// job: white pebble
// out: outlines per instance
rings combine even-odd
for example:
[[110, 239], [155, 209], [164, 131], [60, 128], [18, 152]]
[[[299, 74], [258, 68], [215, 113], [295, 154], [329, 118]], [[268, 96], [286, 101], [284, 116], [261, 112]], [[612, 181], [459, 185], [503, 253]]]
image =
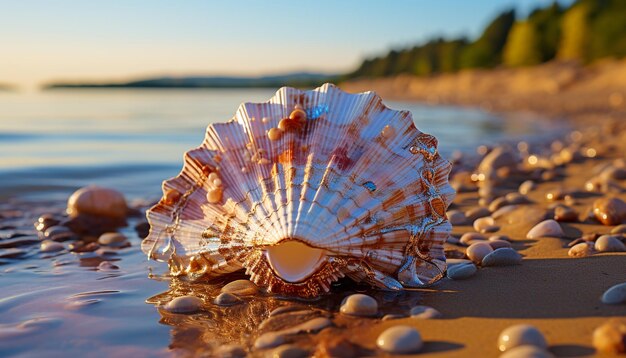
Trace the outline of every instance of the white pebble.
[[447, 275], [450, 279], [457, 280], [461, 280], [466, 279], [472, 276], [477, 272], [477, 268], [474, 264], [470, 262], [471, 263], [461, 264], [456, 265], [448, 267]]
[[550, 219], [541, 222], [533, 227], [528, 233], [527, 236], [528, 239], [535, 239], [543, 237], [551, 237], [560, 238], [565, 236], [563, 231], [560, 225], [554, 220]]
[[568, 256], [573, 257], [585, 257], [593, 255], [595, 251], [594, 246], [592, 242], [582, 242], [571, 247], [568, 252]]
[[376, 341], [377, 346], [382, 350], [388, 353], [395, 354], [402, 354], [415, 353], [422, 349], [423, 343], [420, 333], [413, 327], [402, 325], [391, 327], [382, 332], [378, 337]]
[[175, 313], [191, 313], [199, 311], [203, 305], [203, 301], [199, 298], [194, 296], [181, 296], [175, 298], [165, 305], [164, 308], [169, 311]]
[[221, 292], [224, 293], [228, 293], [233, 294], [239, 296], [248, 296], [255, 295], [259, 290], [258, 286], [257, 286], [252, 282], [248, 280], [242, 280], [236, 280], [229, 283], [222, 287]]
[[489, 266], [506, 266], [519, 264], [522, 260], [522, 256], [515, 250], [511, 248], [500, 248], [488, 254], [483, 258], [482, 262], [482, 266], [488, 267]]
[[47, 253], [60, 251], [64, 249], [64, 246], [60, 243], [53, 241], [49, 240], [45, 240], [41, 242], [40, 251], [44, 253]]
[[254, 345], [255, 349], [263, 349], [276, 347], [285, 343], [285, 338], [283, 334], [274, 332], [269, 332], [263, 334], [256, 339]]
[[494, 232], [499, 230], [499, 226], [496, 225], [495, 221], [492, 217], [488, 216], [488, 217], [479, 218], [475, 220], [473, 224], [473, 228], [477, 231], [483, 233], [489, 233]]
[[94, 186], [89, 186], [80, 189], [73, 193], [68, 200], [67, 213], [71, 216], [76, 216], [80, 214], [84, 214], [100, 216], [119, 217], [123, 217], [128, 213], [128, 208], [123, 194], [113, 189], [105, 188]]
[[486, 242], [477, 242], [472, 244], [467, 248], [466, 253], [469, 259], [478, 264], [480, 264], [485, 256], [494, 251], [492, 247]]
[[101, 245], [114, 246], [121, 246], [125, 244], [127, 239], [125, 235], [115, 232], [110, 232], [102, 234], [98, 239], [98, 243]]
[[222, 293], [221, 293], [214, 299], [214, 303], [220, 306], [229, 306], [237, 304], [242, 302], [242, 300], [235, 295], [230, 293], [224, 292]]
[[543, 349], [547, 349], [547, 343], [543, 335], [536, 327], [526, 324], [520, 324], [518, 325], [510, 326], [501, 332], [498, 339], [498, 349], [503, 352], [515, 347], [526, 345], [534, 346]]
[[520, 185], [518, 190], [520, 194], [526, 195], [534, 189], [536, 185], [535, 184], [532, 180], [526, 180]]
[[345, 298], [340, 308], [340, 312], [344, 314], [359, 316], [375, 316], [378, 312], [378, 305], [377, 301], [373, 298], [369, 296], [362, 294], [354, 294]]
[[606, 304], [621, 304], [626, 303], [626, 283], [623, 283], [612, 286], [602, 295], [602, 302]]
[[621, 252], [626, 251], [626, 246], [621, 240], [621, 235], [603, 235], [598, 237], [595, 243], [594, 248], [599, 252]]

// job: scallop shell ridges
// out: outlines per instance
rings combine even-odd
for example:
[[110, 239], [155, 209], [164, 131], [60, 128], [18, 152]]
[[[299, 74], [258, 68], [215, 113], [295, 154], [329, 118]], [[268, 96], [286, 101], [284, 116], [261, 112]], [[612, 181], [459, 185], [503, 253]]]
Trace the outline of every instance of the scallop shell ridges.
[[[437, 153], [437, 139], [415, 128], [410, 112], [389, 109], [374, 92], [349, 94], [329, 83], [311, 91], [282, 87], [268, 103], [242, 103], [232, 121], [210, 125], [201, 146], [185, 153], [183, 172], [163, 184], [164, 198], [146, 213], [152, 230], [142, 244], [142, 249], [150, 258], [168, 262], [172, 274], [211, 278], [244, 268], [255, 283], [271, 292], [308, 297], [316, 296], [329, 290], [332, 282], [344, 276], [385, 289], [427, 286], [444, 276], [446, 266], [443, 245], [451, 229], [445, 213], [455, 194], [448, 182], [450, 164]], [[304, 248], [301, 257], [312, 254], [307, 263], [293, 262], [276, 248], [287, 243]], [[280, 269], [296, 264], [295, 275], [284, 274], [292, 268]]]

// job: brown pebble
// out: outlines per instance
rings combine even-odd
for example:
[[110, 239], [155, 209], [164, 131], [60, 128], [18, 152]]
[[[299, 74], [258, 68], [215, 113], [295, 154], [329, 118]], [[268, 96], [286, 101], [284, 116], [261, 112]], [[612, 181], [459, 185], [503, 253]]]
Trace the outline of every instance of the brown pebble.
[[573, 209], [566, 206], [557, 206], [554, 211], [554, 220], [561, 222], [574, 222], [578, 221], [578, 213]]
[[468, 221], [474, 222], [477, 219], [483, 217], [489, 216], [491, 213], [488, 208], [482, 207], [478, 207], [467, 211], [465, 214]]
[[620, 199], [616, 198], [601, 198], [596, 200], [593, 204], [593, 212], [597, 220], [598, 220], [603, 224], [609, 226], [618, 225], [624, 223], [626, 220], [626, 203]]
[[473, 243], [487, 240], [487, 237], [479, 233], [473, 232], [470, 232], [463, 234], [460, 239], [460, 243], [464, 244], [465, 245], [470, 245]]
[[239, 296], [249, 296], [257, 294], [259, 290], [257, 286], [252, 282], [248, 280], [237, 280], [229, 283], [222, 287], [221, 292], [224, 293], [228, 293], [233, 294]]
[[582, 242], [574, 245], [570, 248], [568, 252], [568, 256], [578, 258], [583, 257], [587, 257], [593, 255], [595, 251], [594, 248], [593, 243], [586, 242]]
[[626, 353], [626, 323], [616, 319], [612, 319], [595, 329], [593, 333], [593, 345], [599, 352], [613, 354], [617, 354]]

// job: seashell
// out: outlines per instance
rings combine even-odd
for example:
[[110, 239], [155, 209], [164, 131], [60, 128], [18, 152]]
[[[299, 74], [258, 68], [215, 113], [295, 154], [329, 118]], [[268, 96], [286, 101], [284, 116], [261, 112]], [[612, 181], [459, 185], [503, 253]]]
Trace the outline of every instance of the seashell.
[[539, 223], [530, 230], [527, 234], [527, 239], [536, 239], [542, 237], [552, 237], [559, 238], [564, 237], [564, 233], [560, 225], [556, 221], [549, 219]]
[[347, 94], [329, 83], [311, 92], [282, 87], [268, 103], [246, 103], [239, 108], [232, 122], [209, 125], [205, 139], [201, 146], [186, 153], [182, 173], [163, 184], [164, 199], [147, 212], [151, 230], [142, 243], [142, 250], [151, 258], [169, 263], [171, 275], [187, 275], [192, 279], [209, 278], [244, 269], [252, 281], [269, 292], [306, 297], [313, 297], [329, 290], [333, 282], [344, 276], [379, 288], [396, 290], [430, 285], [444, 276], [446, 266], [443, 245], [452, 227], [446, 218], [446, 209], [454, 197], [454, 191], [448, 183], [450, 164], [437, 153], [437, 139], [416, 129], [409, 112], [389, 109], [375, 93]]

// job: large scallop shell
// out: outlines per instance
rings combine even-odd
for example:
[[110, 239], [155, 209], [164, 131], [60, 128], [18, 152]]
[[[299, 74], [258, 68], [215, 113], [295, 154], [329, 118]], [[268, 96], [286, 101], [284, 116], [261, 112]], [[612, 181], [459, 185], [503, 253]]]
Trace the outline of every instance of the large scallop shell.
[[232, 121], [209, 125], [205, 139], [201, 146], [186, 153], [183, 170], [177, 177], [163, 182], [164, 198], [147, 213], [151, 227], [150, 234], [142, 243], [142, 248], [151, 258], [169, 262], [171, 274], [210, 278], [244, 268], [253, 281], [271, 292], [310, 297], [328, 291], [332, 282], [344, 276], [381, 288], [396, 290], [429, 285], [442, 277], [446, 269], [443, 245], [451, 229], [445, 211], [455, 193], [448, 183], [450, 164], [438, 155], [436, 138], [417, 130], [409, 112], [388, 109], [374, 92], [349, 94], [328, 83], [311, 91], [302, 91], [292, 88], [281, 88], [268, 103], [242, 103]]

